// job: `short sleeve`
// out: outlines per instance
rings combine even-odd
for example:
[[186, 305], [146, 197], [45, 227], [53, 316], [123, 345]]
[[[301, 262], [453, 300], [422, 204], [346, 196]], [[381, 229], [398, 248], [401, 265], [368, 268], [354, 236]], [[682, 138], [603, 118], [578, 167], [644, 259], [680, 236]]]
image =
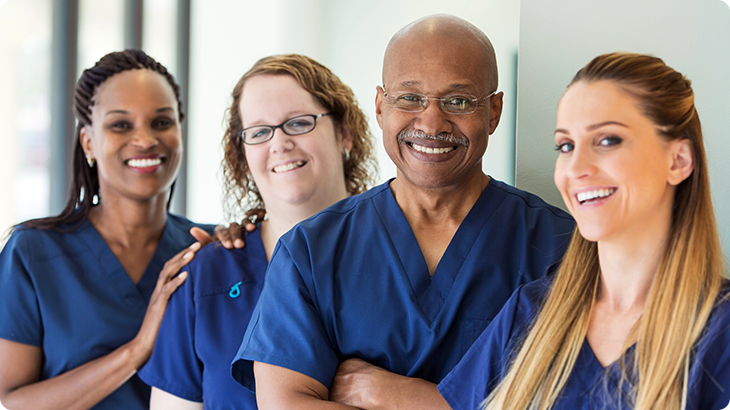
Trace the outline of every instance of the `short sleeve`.
[[181, 398], [191, 401], [202, 402], [203, 398], [202, 375], [203, 371], [202, 364], [198, 359], [195, 349], [195, 330], [194, 281], [191, 276], [198, 273], [194, 270], [195, 261], [180, 271], [189, 271], [189, 276], [180, 288], [172, 295], [160, 328], [152, 355], [147, 363], [138, 373], [140, 378], [149, 385]]
[[297, 265], [286, 247], [280, 241], [271, 259], [262, 292], [238, 352], [232, 364], [232, 375], [241, 384], [248, 389], [255, 392], [255, 383], [253, 375], [253, 362], [257, 361], [289, 369], [314, 378], [329, 389], [340, 361], [331, 344], [321, 318], [327, 312], [320, 312], [316, 302], [310, 268], [311, 264], [304, 262]]
[[30, 260], [32, 260], [27, 242], [28, 233], [21, 229], [13, 233], [0, 254], [0, 338], [40, 347], [43, 339], [43, 324], [34, 279], [31, 274]]

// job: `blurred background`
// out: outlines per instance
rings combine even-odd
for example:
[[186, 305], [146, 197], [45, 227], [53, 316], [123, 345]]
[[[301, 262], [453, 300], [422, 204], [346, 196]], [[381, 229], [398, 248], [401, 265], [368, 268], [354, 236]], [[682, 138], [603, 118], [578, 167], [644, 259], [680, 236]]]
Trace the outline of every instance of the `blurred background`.
[[563, 204], [551, 180], [555, 157], [553, 135], [557, 102], [575, 72], [598, 54], [617, 50], [655, 54], [693, 80], [709, 156], [713, 196], [726, 255], [730, 252], [730, 214], [724, 205], [730, 201], [730, 8], [720, 0], [630, 0], [598, 1], [482, 0], [450, 2], [431, 0], [258, 0], [0, 0], [0, 228], [4, 234], [7, 228], [26, 219], [58, 213], [65, 204], [74, 124], [71, 112], [71, 99], [76, 78], [106, 53], [129, 47], [139, 47], [169, 68], [181, 84], [185, 98], [187, 158], [174, 196], [173, 211], [198, 222], [222, 223], [220, 169], [224, 111], [230, 104], [230, 92], [239, 78], [257, 60], [265, 55], [294, 52], [309, 55], [333, 70], [347, 84], [352, 87], [368, 117], [377, 142], [379, 167], [378, 184], [396, 175], [394, 167], [382, 148], [381, 133], [374, 116], [375, 87], [381, 83], [382, 55], [391, 36], [409, 22], [432, 13], [450, 13], [466, 19], [485, 31], [496, 47], [500, 76], [499, 90], [505, 92], [505, 111], [497, 131], [490, 139], [483, 167], [490, 176], [533, 192], [559, 207]]
[[196, 221], [222, 223], [220, 176], [224, 111], [231, 103], [230, 92], [240, 77], [256, 60], [267, 55], [293, 52], [309, 55], [330, 68], [353, 89], [368, 117], [377, 142], [379, 165], [378, 183], [395, 176], [395, 168], [384, 152], [374, 114], [375, 87], [380, 84], [382, 56], [389, 39], [397, 30], [413, 20], [432, 13], [447, 12], [468, 19], [488, 33], [498, 48], [502, 90], [506, 91], [506, 110], [503, 124], [489, 145], [489, 172], [497, 178], [514, 184], [515, 95], [519, 4], [517, 0], [485, 2], [467, 1], [446, 8], [438, 1], [391, 1], [269, 0], [265, 1], [233, 0], [180, 1], [176, 0], [10, 0], [0, 2], [0, 136], [3, 148], [0, 157], [0, 230], [27, 219], [59, 212], [67, 197], [67, 160], [61, 160], [73, 144], [73, 118], [64, 120], [70, 113], [73, 83], [84, 69], [91, 66], [106, 53], [128, 47], [140, 47], [171, 70], [186, 93], [187, 158], [185, 183], [176, 185], [173, 210]]

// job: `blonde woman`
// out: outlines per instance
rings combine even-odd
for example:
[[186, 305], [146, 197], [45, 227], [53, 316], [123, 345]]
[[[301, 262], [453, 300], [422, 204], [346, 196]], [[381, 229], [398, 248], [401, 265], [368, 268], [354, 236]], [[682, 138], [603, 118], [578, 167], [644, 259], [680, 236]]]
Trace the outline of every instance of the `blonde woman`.
[[557, 276], [521, 287], [449, 376], [438, 387], [453, 409], [474, 409], [482, 405], [487, 409], [722, 409], [730, 399], [730, 307], [727, 282], [723, 278], [723, 261], [713, 212], [701, 129], [690, 81], [655, 57], [623, 53], [598, 56], [578, 73], [560, 101], [555, 136], [558, 153], [554, 180], [578, 226]]

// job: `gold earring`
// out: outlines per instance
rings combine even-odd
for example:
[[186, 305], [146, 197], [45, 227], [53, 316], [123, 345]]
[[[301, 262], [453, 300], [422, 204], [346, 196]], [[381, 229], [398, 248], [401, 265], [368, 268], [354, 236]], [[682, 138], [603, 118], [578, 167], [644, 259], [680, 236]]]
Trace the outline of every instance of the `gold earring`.
[[86, 156], [86, 159], [88, 164], [90, 168], [93, 168], [95, 164], [95, 160], [94, 158], [90, 156]]

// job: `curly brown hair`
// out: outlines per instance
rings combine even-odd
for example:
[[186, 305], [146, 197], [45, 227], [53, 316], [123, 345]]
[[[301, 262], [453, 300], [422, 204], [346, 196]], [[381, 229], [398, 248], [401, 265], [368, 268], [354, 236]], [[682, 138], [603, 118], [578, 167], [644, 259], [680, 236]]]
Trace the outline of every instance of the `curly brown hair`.
[[247, 80], [258, 75], [290, 75], [307, 91], [315, 97], [332, 115], [336, 124], [346, 127], [351, 133], [353, 140], [349, 158], [343, 164], [345, 182], [347, 191], [352, 195], [364, 192], [373, 182], [372, 175], [376, 168], [376, 163], [373, 151], [373, 136], [369, 129], [366, 116], [360, 108], [352, 90], [325, 66], [306, 56], [294, 54], [268, 56], [257, 61], [250, 70], [243, 75], [232, 91], [232, 103], [226, 111], [227, 128], [222, 143], [224, 150], [224, 158], [222, 162], [223, 176], [223, 206], [227, 219], [232, 220], [242, 215], [255, 220], [259, 211], [265, 211], [264, 202], [255, 183], [251, 177], [245, 154], [245, 146], [240, 140], [239, 135], [243, 123], [239, 109], [243, 88]]

